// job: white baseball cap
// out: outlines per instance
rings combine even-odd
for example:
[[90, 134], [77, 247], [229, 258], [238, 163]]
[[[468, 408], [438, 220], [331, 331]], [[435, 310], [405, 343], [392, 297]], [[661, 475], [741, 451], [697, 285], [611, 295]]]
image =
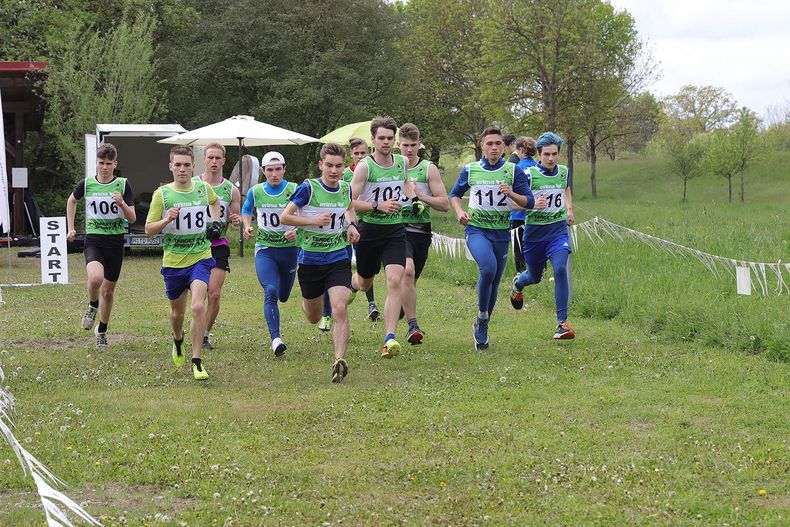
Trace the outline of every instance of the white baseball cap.
[[285, 164], [285, 160], [283, 155], [278, 152], [274, 151], [270, 151], [263, 156], [261, 160], [261, 168], [264, 168], [269, 165], [280, 164]]

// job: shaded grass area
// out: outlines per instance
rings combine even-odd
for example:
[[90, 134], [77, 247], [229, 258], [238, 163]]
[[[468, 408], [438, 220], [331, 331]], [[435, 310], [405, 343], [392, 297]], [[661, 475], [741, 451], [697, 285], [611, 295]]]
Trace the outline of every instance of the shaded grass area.
[[[484, 354], [472, 351], [471, 329], [475, 291], [466, 275], [454, 286], [443, 279], [451, 260], [432, 257], [420, 290], [421, 325], [429, 332], [425, 345], [408, 348], [392, 362], [377, 358], [383, 327], [366, 321], [364, 301], [351, 304], [350, 376], [340, 386], [330, 384], [331, 339], [304, 322], [298, 306], [299, 290], [283, 308], [283, 335], [290, 347], [283, 361], [272, 357], [261, 314], [262, 296], [249, 257], [233, 259], [215, 335], [219, 349], [205, 356], [211, 379], [202, 385], [169, 363], [167, 310], [155, 256], [127, 258], [111, 327], [111, 349], [100, 354], [78, 322], [84, 308], [83, 285], [3, 290], [7, 304], [0, 309], [0, 361], [17, 401], [16, 436], [70, 486], [68, 492], [108, 525], [236, 525], [611, 524], [786, 524], [790, 508], [788, 448], [788, 365], [690, 342], [678, 343], [662, 339], [642, 325], [586, 317], [575, 303], [574, 326], [581, 338], [565, 343], [552, 342], [553, 302], [544, 283], [521, 313], [509, 308], [504, 289], [491, 326], [492, 348]], [[9, 449], [0, 452], [0, 525], [40, 525], [43, 516]], [[80, 256], [71, 256], [72, 280], [85, 280]], [[18, 262], [14, 273], [33, 273], [32, 262]], [[471, 262], [454, 261], [456, 274], [465, 275]], [[576, 298], [597, 296], [584, 290], [580, 279]], [[375, 289], [383, 301], [381, 279]]]

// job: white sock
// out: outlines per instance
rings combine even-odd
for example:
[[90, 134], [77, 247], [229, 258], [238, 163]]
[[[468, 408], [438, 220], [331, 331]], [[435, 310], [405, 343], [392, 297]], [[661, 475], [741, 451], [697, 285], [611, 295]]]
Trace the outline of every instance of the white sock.
[[271, 344], [272, 351], [275, 351], [281, 344], [285, 344], [284, 343], [281, 339], [281, 338], [278, 337], [272, 340], [272, 346]]

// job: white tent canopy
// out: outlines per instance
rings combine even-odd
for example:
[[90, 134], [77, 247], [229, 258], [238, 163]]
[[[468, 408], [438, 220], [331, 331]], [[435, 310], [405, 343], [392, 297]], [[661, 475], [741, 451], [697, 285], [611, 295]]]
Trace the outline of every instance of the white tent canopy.
[[158, 141], [162, 143], [195, 146], [200, 145], [204, 146], [210, 143], [217, 143], [229, 146], [241, 144], [248, 147], [257, 146], [286, 145], [300, 145], [313, 142], [318, 142], [318, 139], [292, 131], [255, 120], [253, 116], [237, 115], [216, 123]]

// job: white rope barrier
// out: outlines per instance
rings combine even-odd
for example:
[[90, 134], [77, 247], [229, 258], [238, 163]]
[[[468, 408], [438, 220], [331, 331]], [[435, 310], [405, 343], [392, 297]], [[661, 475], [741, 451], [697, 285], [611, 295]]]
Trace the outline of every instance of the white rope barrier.
[[[790, 263], [784, 263], [780, 260], [776, 263], [756, 262], [725, 257], [708, 253], [623, 226], [595, 216], [593, 219], [574, 225], [569, 231], [574, 250], [579, 248], [579, 230], [583, 233], [592, 244], [604, 243], [607, 238], [622, 241], [632, 239], [659, 251], [663, 251], [672, 256], [682, 258], [690, 262], [692, 258], [702, 263], [708, 271], [720, 278], [724, 272], [739, 281], [737, 269], [748, 269], [748, 284], [739, 284], [739, 292], [744, 285], [747, 291], [753, 290], [763, 295], [790, 293]], [[434, 232], [432, 247], [439, 254], [459, 258], [464, 254], [471, 259], [464, 239], [452, 237]]]
[[62, 507], [73, 513], [90, 525], [100, 526], [102, 525], [79, 505], [54, 487], [66, 485], [20, 444], [12, 432], [13, 424], [9, 416], [14, 412], [14, 396], [3, 387], [4, 376], [2, 368], [0, 368], [0, 434], [9, 445], [16, 455], [25, 475], [29, 472], [34, 481], [44, 509], [48, 527], [74, 527]]

